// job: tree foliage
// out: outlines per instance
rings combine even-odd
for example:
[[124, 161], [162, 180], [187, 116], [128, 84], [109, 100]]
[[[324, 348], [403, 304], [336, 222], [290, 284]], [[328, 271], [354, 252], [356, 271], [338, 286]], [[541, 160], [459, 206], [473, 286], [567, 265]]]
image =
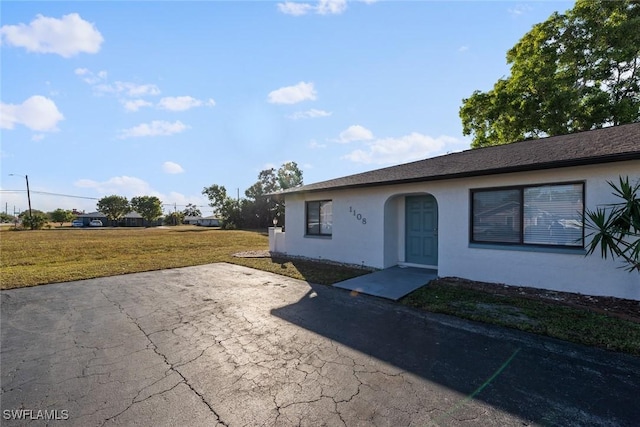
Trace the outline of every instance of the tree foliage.
[[76, 216], [69, 210], [65, 210], [59, 208], [49, 213], [49, 216], [53, 222], [59, 223], [61, 227], [63, 223], [72, 221]]
[[22, 228], [29, 228], [33, 230], [38, 230], [43, 228], [48, 222], [48, 216], [44, 212], [36, 210], [32, 210], [32, 214], [30, 216], [27, 210], [26, 214], [22, 218]]
[[12, 215], [8, 214], [4, 212], [0, 212], [0, 221], [5, 222], [5, 223], [8, 222], [13, 223], [16, 219], [16, 217]]
[[133, 210], [140, 214], [149, 225], [154, 221], [162, 216], [162, 201], [158, 198], [154, 196], [139, 196], [132, 198], [130, 204]]
[[177, 225], [182, 224], [183, 221], [185, 216], [183, 212], [177, 211], [176, 212], [172, 212], [164, 217], [163, 223], [166, 225], [173, 225], [173, 226]]
[[608, 182], [613, 189], [613, 194], [622, 200], [621, 202], [599, 207], [592, 211], [586, 210], [586, 228], [591, 231], [586, 235], [591, 239], [587, 248], [587, 255], [593, 254], [599, 247], [601, 256], [604, 260], [609, 256], [622, 259], [628, 271], [640, 271], [640, 180], [633, 184], [629, 183], [629, 177], [620, 177], [618, 185]]
[[632, 0], [615, 1], [593, 0], [578, 0], [572, 9], [563, 14], [555, 13], [544, 22], [536, 25], [507, 53], [507, 63], [511, 65], [511, 76], [498, 80], [489, 92], [476, 91], [464, 101], [460, 111], [464, 135], [473, 135], [473, 147], [503, 144], [521, 140], [570, 133], [638, 121], [640, 117], [640, 20], [640, 2]]
[[183, 211], [182, 212], [184, 218], [184, 216], [188, 216], [197, 217], [202, 216], [201, 210], [195, 205], [193, 204], [187, 204], [187, 205]]
[[274, 217], [278, 219], [279, 224], [284, 224], [284, 204], [272, 194], [285, 189], [303, 185], [303, 173], [295, 162], [286, 162], [277, 170], [273, 168], [265, 169], [258, 174], [258, 181], [245, 191], [246, 199], [236, 200], [228, 196], [225, 187], [216, 184], [204, 188], [202, 193], [209, 198], [211, 206], [215, 209], [215, 213], [222, 219], [224, 228], [236, 228], [240, 227], [261, 228], [272, 226]]
[[280, 167], [277, 172], [277, 176], [278, 190], [283, 190], [291, 188], [302, 185], [303, 181], [303, 173], [298, 167], [297, 162], [287, 162]]
[[126, 197], [115, 195], [107, 196], [100, 199], [97, 204], [97, 210], [106, 216], [111, 221], [116, 223], [131, 211], [131, 206]]
[[226, 187], [214, 184], [209, 187], [206, 187], [202, 190], [202, 194], [207, 196], [210, 202], [209, 205], [214, 208], [215, 213], [222, 221], [222, 227], [226, 229], [230, 229], [242, 227], [242, 218], [240, 214], [240, 209], [238, 201], [228, 196]]

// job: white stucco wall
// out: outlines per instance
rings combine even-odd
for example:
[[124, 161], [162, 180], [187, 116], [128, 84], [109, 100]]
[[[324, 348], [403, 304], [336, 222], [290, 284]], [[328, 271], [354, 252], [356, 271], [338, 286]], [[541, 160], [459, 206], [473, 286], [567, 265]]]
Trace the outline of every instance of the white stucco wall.
[[[617, 202], [606, 180], [617, 181], [619, 175], [628, 176], [633, 180], [640, 179], [640, 161], [625, 162], [550, 170], [360, 189], [298, 194], [287, 196], [285, 246], [289, 254], [383, 268], [404, 263], [404, 197], [408, 195], [429, 194], [434, 196], [438, 204], [439, 229], [438, 236], [438, 272], [440, 277], [453, 276], [489, 282], [536, 287], [595, 295], [607, 295], [640, 300], [640, 274], [627, 272], [620, 268], [621, 263], [610, 260], [602, 260], [598, 253], [585, 258], [583, 254], [550, 252], [521, 247], [516, 250], [503, 247], [471, 247], [469, 241], [470, 189], [502, 186], [585, 181], [585, 207], [592, 210], [598, 205]], [[305, 200], [333, 200], [333, 234], [330, 238], [305, 236]], [[365, 224], [357, 220], [350, 208], [367, 220]]]

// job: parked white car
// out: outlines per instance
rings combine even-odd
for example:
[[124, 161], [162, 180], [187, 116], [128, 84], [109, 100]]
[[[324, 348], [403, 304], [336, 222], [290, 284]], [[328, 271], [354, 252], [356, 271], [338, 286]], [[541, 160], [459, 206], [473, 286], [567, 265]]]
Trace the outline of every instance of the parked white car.
[[71, 225], [73, 226], [71, 227], [83, 227], [84, 225], [83, 221], [81, 220], [73, 220]]
[[102, 227], [103, 225], [102, 221], [100, 220], [92, 220], [91, 222], [90, 220], [89, 226], [94, 227]]

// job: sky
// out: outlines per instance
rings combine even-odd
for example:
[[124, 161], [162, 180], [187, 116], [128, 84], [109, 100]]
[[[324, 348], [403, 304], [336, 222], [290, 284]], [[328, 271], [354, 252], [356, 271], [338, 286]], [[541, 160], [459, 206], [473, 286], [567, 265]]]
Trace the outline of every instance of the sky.
[[114, 194], [127, 197], [156, 196], [163, 202], [166, 214], [189, 204], [198, 205], [205, 216], [213, 213], [201, 190], [214, 184], [225, 186], [229, 195], [244, 197], [244, 191], [256, 182], [260, 171], [291, 161], [297, 162], [306, 184], [468, 149], [471, 138], [463, 136], [459, 110], [463, 101], [476, 90], [488, 91], [499, 78], [510, 75], [505, 53], [537, 23], [573, 7], [573, 2], [527, 1], [350, 1], [340, 0], [302, 1], [54, 1], [40, 2], [3, 0], [0, 4], [0, 208], [10, 214], [27, 210], [26, 175], [29, 181], [32, 208], [48, 212], [59, 208], [93, 212], [98, 199]]

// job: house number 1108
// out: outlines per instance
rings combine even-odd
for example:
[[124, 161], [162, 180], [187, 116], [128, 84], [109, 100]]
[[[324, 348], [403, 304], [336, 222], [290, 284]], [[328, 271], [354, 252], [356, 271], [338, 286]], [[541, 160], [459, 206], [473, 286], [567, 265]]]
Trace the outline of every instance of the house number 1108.
[[349, 211], [354, 217], [364, 225], [366, 225], [367, 222], [366, 218], [363, 217], [362, 214], [358, 213], [352, 206], [350, 206]]

